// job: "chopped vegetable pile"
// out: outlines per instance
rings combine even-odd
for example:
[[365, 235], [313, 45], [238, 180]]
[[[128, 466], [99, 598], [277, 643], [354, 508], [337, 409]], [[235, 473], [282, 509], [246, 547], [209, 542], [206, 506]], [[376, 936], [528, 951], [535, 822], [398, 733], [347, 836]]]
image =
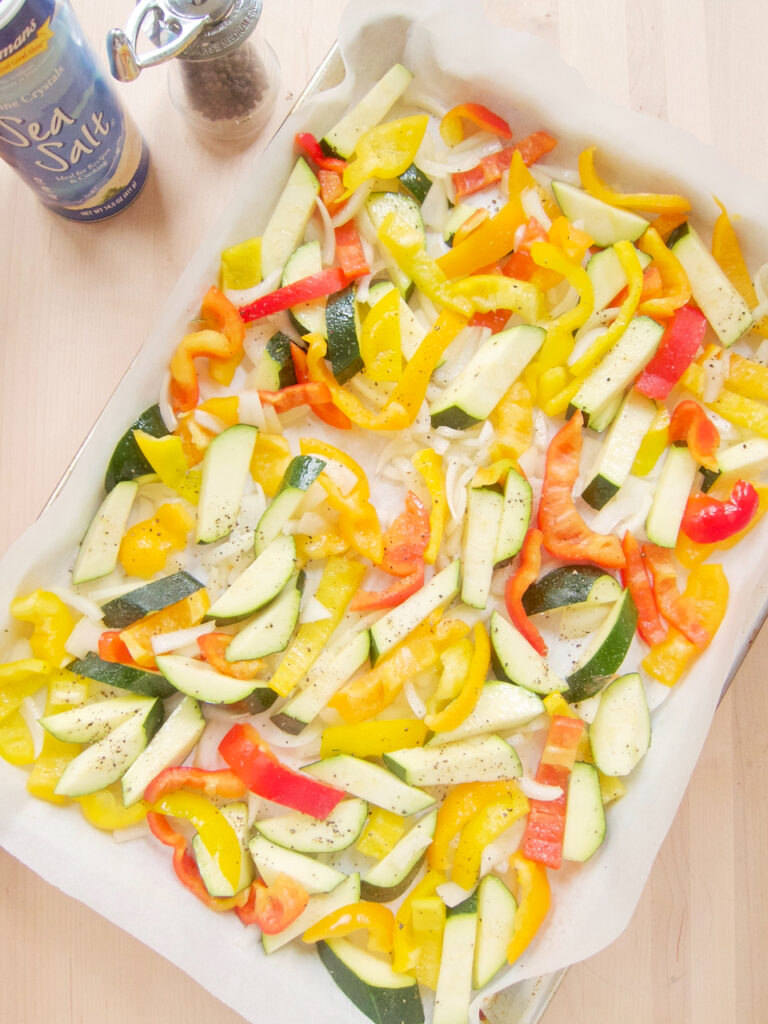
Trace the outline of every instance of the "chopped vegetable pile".
[[11, 605], [20, 636], [0, 671], [0, 755], [27, 770], [27, 790], [42, 801], [78, 805], [92, 826], [172, 850], [168, 869], [194, 898], [259, 930], [267, 956], [291, 941], [318, 957], [361, 1013], [383, 1024], [424, 1021], [423, 996], [434, 991], [434, 1024], [466, 1021], [472, 995], [522, 955], [548, 921], [552, 872], [596, 857], [611, 828], [610, 805], [621, 798], [651, 746], [653, 711], [717, 635], [730, 592], [718, 555], [752, 531], [768, 505], [768, 303], [765, 267], [747, 269], [729, 213], [722, 207], [711, 238], [684, 196], [620, 190], [603, 180], [600, 153], [589, 145], [573, 170], [557, 166], [557, 140], [540, 125], [529, 135], [471, 98], [438, 117], [405, 68], [397, 64], [322, 139], [299, 133], [295, 165], [260, 235], [229, 247], [188, 334], [174, 341], [158, 402], [142, 413], [113, 449], [102, 499], [73, 562], [70, 587], [23, 593]]

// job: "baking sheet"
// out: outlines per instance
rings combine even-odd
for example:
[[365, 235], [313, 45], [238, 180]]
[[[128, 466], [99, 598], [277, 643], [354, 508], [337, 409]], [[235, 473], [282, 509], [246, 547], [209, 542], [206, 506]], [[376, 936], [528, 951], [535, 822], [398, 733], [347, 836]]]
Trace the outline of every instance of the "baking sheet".
[[[541, 40], [483, 24], [480, 4], [434, 3], [417, 20], [410, 4], [358, 2], [345, 14], [340, 46], [350, 72], [341, 87], [329, 95], [308, 100], [295, 123], [286, 124], [258, 165], [259, 195], [246, 183], [169, 298], [166, 313], [95, 428], [53, 505], [0, 563], [2, 616], [15, 591], [51, 583], [51, 564], [70, 565], [75, 545], [96, 506], [102, 472], [116, 439], [139, 410], [155, 399], [159, 374], [216, 269], [220, 248], [259, 230], [292, 162], [291, 136], [300, 128], [321, 132], [395, 60], [403, 60], [448, 105], [468, 96], [497, 108], [514, 126], [517, 137], [544, 126], [561, 139], [556, 161], [571, 166], [585, 142], [599, 141], [601, 158], [611, 159], [612, 181], [625, 164], [640, 166], [639, 181], [689, 193], [697, 209], [714, 208], [708, 196], [713, 191], [744, 218], [747, 255], [768, 251], [768, 234], [760, 219], [767, 208], [765, 186], [736, 173], [710, 149], [666, 125], [612, 107], [587, 94], [576, 75]], [[285, 1019], [350, 1020], [358, 1016], [315, 959], [287, 949], [268, 961], [260, 955], [251, 931], [192, 902], [180, 886], [162, 886], [168, 870], [166, 851], [144, 842], [116, 849], [111, 839], [87, 827], [76, 808], [62, 810], [25, 798], [22, 774], [0, 764], [0, 842], [48, 881], [84, 902], [177, 964], [249, 1020], [259, 1019], [264, 1005], [278, 998]], [[610, 838], [597, 860], [586, 867], [564, 870], [556, 881], [553, 917], [527, 956], [499, 984], [552, 971], [600, 950], [623, 930], [637, 901], [658, 848], [670, 824], [706, 734], [720, 689], [728, 676], [733, 657], [762, 615], [767, 596], [760, 578], [766, 563], [744, 566], [733, 557], [726, 564], [738, 601], [733, 602], [718, 641], [654, 718], [654, 746], [625, 799], [610, 811]], [[303, 985], [285, 984], [301, 969]], [[757, 541], [765, 548], [765, 523]], [[316, 991], [323, 992], [323, 1007], [318, 1009]]]

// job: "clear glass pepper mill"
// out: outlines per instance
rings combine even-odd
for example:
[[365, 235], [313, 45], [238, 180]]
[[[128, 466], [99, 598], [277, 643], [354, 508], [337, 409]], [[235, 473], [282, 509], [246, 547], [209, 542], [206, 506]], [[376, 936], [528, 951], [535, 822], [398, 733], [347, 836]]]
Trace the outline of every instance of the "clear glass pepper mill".
[[[111, 71], [115, 78], [124, 82], [134, 80], [143, 69], [173, 59], [169, 70], [169, 87], [173, 103], [200, 134], [213, 140], [250, 140], [263, 128], [274, 107], [280, 80], [280, 71], [277, 57], [258, 29], [263, 0], [139, 0], [124, 29], [112, 29], [108, 35], [107, 44]], [[139, 37], [142, 32], [154, 47], [139, 54]]]

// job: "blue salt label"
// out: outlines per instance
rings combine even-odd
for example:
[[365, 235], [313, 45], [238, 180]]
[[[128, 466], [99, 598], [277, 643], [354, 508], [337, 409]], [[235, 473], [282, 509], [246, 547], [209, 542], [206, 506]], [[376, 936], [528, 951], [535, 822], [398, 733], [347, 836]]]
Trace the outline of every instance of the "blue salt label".
[[101, 220], [120, 212], [139, 194], [147, 177], [149, 162], [147, 148], [139, 132], [124, 113], [105, 76], [96, 63], [67, 0], [0, 0], [0, 156], [13, 167], [46, 205], [67, 218], [78, 220]]

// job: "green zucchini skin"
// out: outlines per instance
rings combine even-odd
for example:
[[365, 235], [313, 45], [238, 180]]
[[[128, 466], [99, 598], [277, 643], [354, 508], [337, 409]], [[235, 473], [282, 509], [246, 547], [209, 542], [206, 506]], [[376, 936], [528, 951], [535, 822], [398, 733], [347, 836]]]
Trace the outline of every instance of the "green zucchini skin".
[[525, 612], [530, 616], [568, 605], [586, 601], [596, 580], [607, 573], [595, 566], [573, 564], [559, 567], [547, 573], [529, 587], [523, 596], [522, 601]]
[[155, 472], [142, 453], [134, 437], [134, 430], [140, 430], [154, 437], [163, 437], [169, 433], [160, 413], [159, 405], [155, 404], [144, 411], [119, 440], [108, 463], [103, 486], [108, 493], [116, 484], [124, 480], [129, 480]]
[[360, 351], [355, 306], [355, 286], [351, 285], [342, 291], [329, 297], [326, 308], [326, 322], [328, 337], [328, 355], [334, 375], [339, 383], [344, 383], [361, 370], [364, 364]]
[[203, 588], [203, 584], [183, 570], [167, 577], [159, 579], [111, 600], [102, 606], [105, 625], [111, 629], [122, 629], [148, 614], [166, 607]]
[[329, 943], [322, 941], [317, 944], [318, 955], [335, 983], [354, 1004], [359, 1011], [377, 1024], [421, 1024], [424, 1020], [424, 1012], [416, 982], [400, 988], [386, 988], [372, 985], [356, 974], [333, 950]]
[[255, 385], [259, 390], [276, 391], [297, 383], [294, 365], [291, 353], [291, 339], [279, 330], [268, 341], [256, 372]]
[[138, 695], [166, 698], [176, 692], [175, 688], [160, 674], [116, 663], [104, 661], [97, 654], [90, 652], [82, 659], [77, 659], [67, 665], [68, 671]]
[[612, 612], [596, 636], [602, 635], [602, 640], [592, 656], [567, 677], [568, 689], [561, 694], [568, 703], [576, 703], [594, 695], [604, 689], [611, 681], [623, 662], [635, 633], [638, 615], [636, 607], [627, 588], [623, 593]]
[[432, 185], [432, 180], [413, 163], [399, 176], [400, 182], [419, 204], [422, 204]]

